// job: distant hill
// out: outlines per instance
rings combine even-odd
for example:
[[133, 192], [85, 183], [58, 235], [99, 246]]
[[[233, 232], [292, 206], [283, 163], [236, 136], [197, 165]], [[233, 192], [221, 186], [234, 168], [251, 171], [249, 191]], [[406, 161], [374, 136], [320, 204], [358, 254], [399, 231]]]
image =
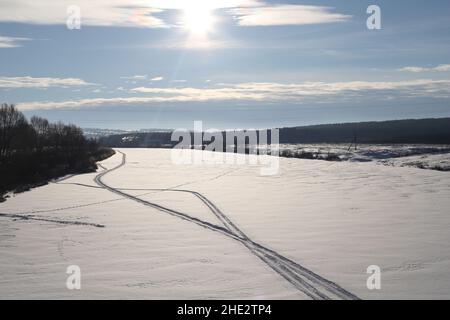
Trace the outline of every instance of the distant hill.
[[[280, 143], [300, 144], [303, 143], [364, 143], [393, 144], [409, 143], [432, 144], [450, 144], [450, 118], [440, 118], [438, 119], [402, 120], [333, 124], [329, 124], [283, 128], [280, 129]], [[134, 132], [110, 135], [105, 137], [100, 137], [99, 141], [101, 145], [109, 147], [172, 147], [176, 142], [171, 141], [171, 131], [162, 131], [138, 132]]]

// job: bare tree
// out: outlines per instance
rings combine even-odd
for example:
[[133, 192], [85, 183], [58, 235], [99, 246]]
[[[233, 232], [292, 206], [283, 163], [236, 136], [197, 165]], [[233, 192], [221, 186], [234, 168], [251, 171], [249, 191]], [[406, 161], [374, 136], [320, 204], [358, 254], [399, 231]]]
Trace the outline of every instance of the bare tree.
[[34, 129], [35, 133], [34, 146], [37, 152], [41, 152], [43, 148], [48, 141], [49, 137], [50, 125], [47, 119], [41, 118], [42, 117], [33, 116], [30, 120], [31, 127]]
[[93, 172], [96, 168], [96, 160], [109, 156], [115, 152], [111, 150], [100, 150], [98, 144], [85, 138], [81, 129], [73, 125], [65, 125], [60, 122], [53, 124], [40, 117], [32, 117], [29, 123], [23, 114], [12, 105], [6, 104], [1, 104], [0, 111], [0, 202], [3, 198], [3, 194], [8, 191], [26, 189], [33, 185], [44, 183], [50, 179], [70, 173]]

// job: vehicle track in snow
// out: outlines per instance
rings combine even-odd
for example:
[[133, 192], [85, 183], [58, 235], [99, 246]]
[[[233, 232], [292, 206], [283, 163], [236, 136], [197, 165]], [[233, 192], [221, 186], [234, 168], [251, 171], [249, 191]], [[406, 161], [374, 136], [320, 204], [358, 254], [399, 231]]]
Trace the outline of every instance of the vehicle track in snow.
[[[224, 225], [229, 231], [237, 235], [241, 238], [248, 240], [243, 243], [251, 252], [257, 251], [264, 256], [256, 255], [267, 263], [274, 269], [280, 269], [284, 270], [283, 276], [290, 282], [297, 282], [300, 284], [304, 284], [319, 297], [325, 299], [329, 298], [352, 299], [357, 299], [359, 298], [333, 282], [326, 279], [278, 253], [259, 244], [253, 241], [228, 218], [218, 207], [202, 194], [198, 192], [190, 190], [168, 189], [170, 190], [160, 189], [149, 189], [147, 190], [182, 192], [191, 194], [199, 198]], [[272, 261], [276, 263], [276, 267], [272, 265]], [[271, 262], [266, 262], [268, 258]], [[320, 288], [316, 288], [317, 284]]]
[[0, 213], [0, 217], [4, 217], [9, 218], [21, 220], [30, 220], [48, 222], [67, 225], [71, 225], [90, 226], [100, 228], [104, 228], [105, 226], [101, 224], [85, 222], [80, 221], [76, 221], [57, 219], [50, 218], [27, 214], [20, 214], [4, 213]]
[[240, 242], [246, 247], [256, 256], [264, 262], [278, 274], [289, 282], [297, 289], [312, 299], [323, 300], [333, 299], [356, 300], [359, 298], [330, 280], [324, 278], [310, 270], [272, 250], [261, 245], [253, 241], [241, 230], [212, 202], [203, 195], [195, 191], [179, 189], [133, 189], [131, 190], [164, 191], [183, 192], [192, 194], [201, 200], [219, 220], [224, 226], [224, 227], [198, 219], [189, 215], [140, 198], [124, 192], [125, 189], [115, 188], [103, 182], [102, 178], [106, 175], [122, 167], [126, 164], [126, 154], [122, 152], [118, 151], [122, 156], [122, 160], [120, 164], [112, 169], [106, 170], [97, 175], [94, 180], [98, 185], [114, 193], [134, 201], [180, 218], [187, 221], [195, 223], [205, 228], [222, 234]]

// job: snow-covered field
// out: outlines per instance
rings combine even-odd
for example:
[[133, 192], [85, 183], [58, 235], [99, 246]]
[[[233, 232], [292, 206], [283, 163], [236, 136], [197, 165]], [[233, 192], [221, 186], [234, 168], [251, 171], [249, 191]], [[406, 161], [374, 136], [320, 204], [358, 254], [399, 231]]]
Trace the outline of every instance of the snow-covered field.
[[[95, 173], [76, 176], [17, 195], [0, 204], [0, 278], [0, 298], [41, 298], [208, 299], [306, 299], [313, 298], [414, 299], [450, 299], [450, 173], [406, 167], [383, 166], [372, 162], [329, 162], [316, 160], [280, 159], [280, 174], [275, 176], [261, 176], [259, 168], [251, 165], [176, 165], [171, 162], [171, 150], [149, 149], [124, 149], [125, 158], [119, 153], [101, 163], [104, 168]], [[66, 285], [66, 267], [77, 264], [82, 272], [81, 290], [67, 290]], [[381, 269], [381, 290], [368, 290], [366, 268], [377, 264]]]
[[396, 144], [391, 145], [373, 144], [361, 144], [356, 146], [345, 144], [281, 144], [279, 150], [290, 150], [296, 152], [302, 151], [311, 153], [325, 157], [330, 154], [337, 155], [342, 161], [359, 162], [372, 162], [385, 165], [404, 167], [412, 167], [444, 171], [450, 171], [450, 145], [444, 145]]

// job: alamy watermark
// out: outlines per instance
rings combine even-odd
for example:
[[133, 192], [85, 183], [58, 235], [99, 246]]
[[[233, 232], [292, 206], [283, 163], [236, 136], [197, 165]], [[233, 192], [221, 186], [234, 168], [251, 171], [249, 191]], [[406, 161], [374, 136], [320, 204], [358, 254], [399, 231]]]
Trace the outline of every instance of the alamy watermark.
[[381, 268], [376, 265], [372, 265], [367, 268], [367, 274], [370, 274], [366, 282], [366, 285], [369, 290], [380, 290], [381, 288]]
[[80, 290], [81, 288], [81, 268], [77, 265], [72, 265], [67, 267], [66, 273], [69, 274], [69, 275], [66, 281], [66, 285], [67, 289], [72, 290]]
[[67, 14], [66, 25], [69, 30], [77, 30], [81, 29], [81, 9], [79, 6], [75, 5], [70, 5], [69, 7], [68, 5], [66, 12]]
[[371, 15], [367, 18], [366, 24], [368, 29], [371, 30], [379, 30], [382, 28], [381, 15], [381, 8], [377, 5], [370, 5], [367, 9], [367, 14]]
[[[191, 164], [195, 165], [210, 164], [217, 164], [242, 165], [247, 164], [261, 166], [260, 171], [261, 175], [277, 175], [279, 172], [279, 129], [249, 130], [228, 130], [222, 131], [215, 129], [204, 130], [202, 121], [194, 121], [194, 130], [180, 129], [173, 131], [171, 138], [172, 142], [177, 142], [172, 151], [171, 157], [174, 164]], [[202, 150], [206, 152], [194, 152], [197, 150]]]

